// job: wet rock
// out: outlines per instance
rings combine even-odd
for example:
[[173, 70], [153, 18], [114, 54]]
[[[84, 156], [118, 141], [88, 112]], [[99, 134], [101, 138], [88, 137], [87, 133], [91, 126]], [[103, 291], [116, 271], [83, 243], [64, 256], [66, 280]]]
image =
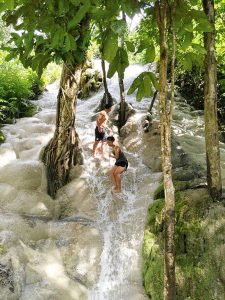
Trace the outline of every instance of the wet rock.
[[58, 216], [58, 206], [51, 197], [46, 194], [41, 192], [33, 191], [34, 192], [24, 190], [20, 190], [17, 194], [15, 198], [9, 203], [5, 203], [3, 207], [6, 211], [15, 212], [19, 214], [25, 214], [38, 216], [49, 217], [54, 217]]
[[[42, 176], [43, 166], [40, 162], [34, 161], [27, 161], [17, 160], [12, 163], [7, 165], [3, 168], [0, 169], [0, 182], [9, 184], [16, 188], [21, 189], [35, 190], [36, 189], [41, 186], [42, 180]], [[13, 181], [12, 183], [12, 179], [13, 177]], [[17, 176], [14, 175], [17, 174]]]
[[14, 199], [16, 198], [18, 192], [16, 188], [15, 189], [12, 185], [5, 183], [0, 183], [0, 196], [1, 194], [0, 201], [1, 207], [4, 207], [4, 205], [10, 202]]
[[55, 198], [59, 201], [60, 209], [60, 219], [66, 218], [74, 216], [80, 216], [87, 217], [92, 219], [96, 219], [97, 215], [97, 205], [96, 200], [92, 197], [90, 189], [87, 182], [85, 178], [80, 178], [80, 177], [73, 180], [68, 184], [64, 187], [59, 190], [57, 194], [57, 198]]
[[102, 242], [101, 237], [99, 232], [96, 228], [84, 226], [79, 226], [77, 225], [73, 228], [76, 229], [76, 238], [71, 241], [73, 242], [66, 246], [62, 246], [60, 249], [67, 273], [71, 278], [76, 280], [80, 282], [87, 287], [91, 287], [96, 283], [100, 273], [100, 266], [102, 247]]
[[[116, 126], [120, 125], [118, 123], [119, 110], [120, 108], [120, 102], [113, 107], [113, 109], [110, 114], [109, 119], [112, 123], [112, 124]], [[131, 116], [135, 114], [136, 110], [132, 107], [132, 105], [126, 102], [125, 105], [126, 105], [125, 110], [125, 120], [127, 121]], [[120, 131], [122, 130], [123, 132], [123, 126], [120, 130]]]
[[2, 255], [6, 253], [9, 248], [15, 245], [18, 241], [17, 235], [12, 231], [8, 230], [2, 230], [4, 231], [0, 231], [0, 255]]
[[149, 132], [149, 128], [152, 126], [153, 122], [153, 120], [152, 113], [148, 112], [144, 119], [144, 122], [143, 120], [142, 125], [144, 132]]
[[161, 171], [161, 146], [160, 133], [159, 126], [158, 122], [154, 121], [152, 125], [149, 129], [149, 133], [144, 134], [143, 139], [143, 151], [142, 149], [143, 160], [144, 164], [145, 164], [154, 171], [157, 172]]
[[110, 93], [107, 94], [107, 96], [105, 92], [97, 107], [94, 111], [96, 112], [100, 112], [100, 111], [105, 109], [105, 105], [108, 104], [112, 106], [116, 104], [117, 103], [116, 99], [112, 97]]
[[46, 280], [39, 283], [31, 284], [27, 286], [23, 289], [22, 294], [20, 299], [23, 300], [31, 300], [29, 299], [38, 300], [48, 300], [52, 299], [57, 300], [69, 300], [73, 299], [86, 300], [87, 298], [87, 292], [85, 288], [86, 287], [84, 287], [78, 283], [69, 282], [69, 283], [63, 281], [55, 284], [53, 284], [47, 280]]
[[120, 136], [123, 138], [125, 138], [132, 133], [136, 133], [138, 128], [138, 126], [136, 122], [132, 118], [131, 116], [127, 121], [125, 125], [120, 129]]

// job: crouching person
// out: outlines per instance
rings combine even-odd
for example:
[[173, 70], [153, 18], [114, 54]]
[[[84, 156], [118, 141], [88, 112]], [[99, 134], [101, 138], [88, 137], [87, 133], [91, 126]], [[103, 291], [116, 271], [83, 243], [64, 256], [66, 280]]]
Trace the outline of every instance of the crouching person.
[[107, 145], [113, 149], [111, 157], [115, 158], [116, 160], [115, 164], [111, 170], [110, 171], [110, 176], [114, 185], [114, 192], [119, 193], [121, 192], [121, 174], [128, 169], [128, 162], [118, 143], [115, 142], [115, 138], [113, 136], [108, 136], [110, 137], [107, 137]]

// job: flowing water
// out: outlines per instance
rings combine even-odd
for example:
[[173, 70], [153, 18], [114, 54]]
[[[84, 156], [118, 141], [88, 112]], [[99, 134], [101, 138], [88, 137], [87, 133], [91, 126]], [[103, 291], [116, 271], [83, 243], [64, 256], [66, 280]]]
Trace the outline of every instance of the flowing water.
[[[142, 161], [141, 151], [124, 150], [129, 162], [129, 168], [122, 176], [123, 191], [120, 195], [112, 193], [107, 171], [114, 165], [114, 160], [108, 158], [109, 150], [105, 149], [107, 159], [93, 159], [91, 153], [94, 137], [95, 124], [92, 120], [95, 108], [103, 95], [102, 90], [87, 100], [78, 100], [76, 126], [83, 146], [84, 164], [80, 171], [81, 177], [73, 174], [71, 182], [58, 193], [57, 200], [53, 201], [46, 193], [46, 180], [43, 166], [38, 160], [41, 149], [53, 135], [54, 130], [57, 89], [57, 85], [53, 83], [37, 102], [41, 109], [34, 117], [19, 119], [16, 124], [4, 126], [4, 132], [7, 137], [6, 143], [0, 146], [0, 255], [0, 271], [1, 299], [42, 299], [58, 299], [121, 300], [132, 299], [137, 300], [147, 299], [142, 286], [141, 269], [141, 249], [144, 224], [148, 206], [152, 199], [152, 194], [158, 183], [160, 173], [153, 173]], [[203, 118], [201, 113], [193, 112], [183, 99], [178, 98], [173, 128], [182, 148], [200, 164], [205, 166], [203, 130]], [[142, 103], [137, 103], [133, 95], [126, 98], [138, 111], [134, 118], [138, 125], [136, 141], [141, 147], [142, 139], [141, 120], [149, 105], [149, 99], [143, 99]], [[125, 75], [125, 84], [126, 90], [132, 81], [144, 68], [140, 66], [130, 66]], [[115, 98], [119, 98], [118, 82], [116, 76], [109, 81], [109, 90]], [[224, 179], [225, 146], [221, 144], [221, 163]], [[2, 275], [3, 269], [7, 271], [7, 275]]]
[[[89, 183], [98, 203], [97, 209], [98, 215], [97, 225], [102, 235], [104, 242], [101, 257], [101, 269], [99, 278], [97, 284], [88, 292], [88, 299], [94, 300], [121, 299], [147, 299], [142, 288], [141, 267], [141, 248], [143, 236], [144, 223], [148, 206], [151, 200], [151, 196], [158, 183], [159, 173], [154, 173], [142, 163], [142, 159], [139, 153], [125, 152], [129, 162], [129, 166], [127, 172], [123, 174], [122, 182], [123, 188], [123, 192], [117, 195], [112, 192], [111, 185], [108, 179], [108, 171], [114, 164], [114, 159], [109, 160], [108, 149], [105, 149], [107, 159], [103, 161], [90, 157], [95, 123], [90, 124], [88, 121], [93, 116], [93, 108], [96, 107], [104, 92], [101, 92], [90, 99], [79, 103], [77, 110], [77, 125], [79, 134], [83, 145], [91, 145], [84, 150], [85, 160], [85, 169], [89, 176]], [[133, 66], [127, 71], [125, 85], [126, 90], [133, 80], [143, 69], [141, 66]], [[109, 90], [116, 99], [119, 99], [118, 80], [115, 78], [109, 82]], [[139, 129], [137, 133], [141, 142], [141, 119], [142, 113], [136, 115], [136, 120], [139, 124]], [[86, 132], [84, 133], [81, 124], [86, 124]], [[133, 96], [128, 100], [135, 105], [134, 97]], [[143, 104], [143, 109], [148, 103]]]

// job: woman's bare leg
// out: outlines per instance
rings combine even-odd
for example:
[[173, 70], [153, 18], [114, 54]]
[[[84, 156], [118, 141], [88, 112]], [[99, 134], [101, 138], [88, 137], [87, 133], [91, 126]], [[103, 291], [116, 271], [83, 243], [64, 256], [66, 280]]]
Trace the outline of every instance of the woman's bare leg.
[[113, 183], [115, 187], [116, 188], [117, 188], [115, 174], [114, 176], [115, 170], [119, 167], [116, 166], [112, 166], [114, 167], [110, 170], [109, 175], [111, 179], [111, 180]]
[[93, 145], [93, 154], [94, 158], [95, 156], [96, 149], [99, 143], [99, 141], [95, 141]]
[[124, 167], [118, 166], [115, 171], [114, 174], [116, 183], [116, 187], [115, 192], [121, 192], [121, 175], [125, 170], [126, 168]]

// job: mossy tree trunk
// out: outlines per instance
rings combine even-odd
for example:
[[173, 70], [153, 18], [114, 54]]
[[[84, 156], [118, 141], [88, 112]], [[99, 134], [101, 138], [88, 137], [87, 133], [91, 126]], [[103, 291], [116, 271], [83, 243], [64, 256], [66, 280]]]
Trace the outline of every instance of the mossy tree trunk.
[[77, 164], [81, 164], [82, 162], [81, 148], [79, 146], [79, 139], [74, 126], [75, 124], [75, 115], [77, 99], [77, 93], [78, 93], [83, 64], [71, 66], [64, 64], [63, 67], [61, 76], [60, 87], [57, 99], [56, 129], [53, 137], [45, 148], [42, 156], [42, 160], [46, 166], [48, 185], [48, 194], [55, 198], [57, 190], [68, 182], [69, 178], [69, 173], [72, 166]]
[[[126, 112], [125, 94], [124, 83], [123, 78], [119, 77], [119, 81], [120, 97], [120, 101], [119, 118], [119, 130], [124, 124], [125, 126], [126, 120], [126, 115], [125, 110]], [[120, 42], [122, 49], [124, 46], [124, 36], [122, 36]], [[126, 23], [126, 16], [123, 10], [122, 14], [122, 18]]]
[[156, 14], [159, 31], [160, 47], [160, 56], [159, 79], [159, 98], [160, 120], [161, 142], [162, 162], [162, 166], [164, 178], [165, 202], [165, 238], [164, 271], [164, 300], [175, 300], [176, 296], [175, 287], [175, 257], [174, 234], [174, 211], [175, 205], [174, 188], [172, 178], [171, 148], [171, 130], [170, 111], [167, 106], [167, 4], [166, 0], [156, 1]]
[[220, 166], [220, 160], [219, 143], [218, 130], [217, 107], [217, 67], [215, 51], [215, 21], [214, 0], [202, 0], [203, 7], [206, 15], [213, 28], [213, 31], [204, 33], [204, 46], [206, 50], [205, 63], [205, 74], [204, 97], [204, 105], [205, 127], [206, 158], [207, 162], [207, 180], [209, 192], [213, 199], [220, 199], [222, 195], [221, 171]]

